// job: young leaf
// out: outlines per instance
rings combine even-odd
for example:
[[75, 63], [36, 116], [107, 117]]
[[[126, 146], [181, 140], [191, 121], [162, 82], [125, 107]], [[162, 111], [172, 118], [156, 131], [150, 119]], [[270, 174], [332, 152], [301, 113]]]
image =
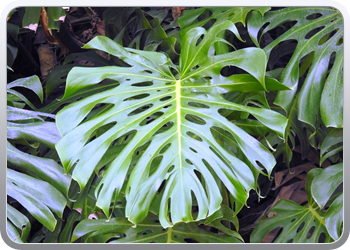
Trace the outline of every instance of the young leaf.
[[319, 206], [320, 208], [324, 208], [324, 207], [337, 187], [343, 182], [343, 165], [344, 164], [340, 163], [339, 164], [333, 165], [326, 168], [321, 171], [321, 173], [317, 174], [314, 178], [311, 184], [311, 192], [312, 196]]

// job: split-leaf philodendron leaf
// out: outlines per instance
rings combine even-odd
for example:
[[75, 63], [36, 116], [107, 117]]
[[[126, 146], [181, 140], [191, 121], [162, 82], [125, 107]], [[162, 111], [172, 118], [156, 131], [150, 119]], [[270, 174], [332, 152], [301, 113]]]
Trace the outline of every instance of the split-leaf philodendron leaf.
[[[110, 206], [122, 192], [126, 199], [125, 216], [134, 224], [140, 223], [147, 215], [155, 195], [160, 191], [159, 218], [162, 227], [171, 227], [176, 223], [203, 219], [217, 211], [220, 207], [222, 199], [220, 190], [222, 182], [237, 202], [245, 204], [250, 190], [257, 187], [257, 177], [261, 172], [269, 176], [276, 162], [272, 154], [256, 139], [230, 121], [222, 115], [222, 109], [251, 114], [260, 123], [283, 137], [287, 121], [285, 117], [272, 110], [238, 104], [225, 100], [225, 93], [243, 90], [260, 91], [286, 89], [283, 85], [265, 76], [266, 58], [264, 51], [258, 48], [247, 48], [222, 54], [215, 54], [214, 43], [227, 41], [217, 34], [227, 30], [239, 36], [235, 26], [230, 20], [213, 25], [208, 31], [203, 28], [193, 28], [183, 36], [179, 66], [173, 64], [165, 54], [125, 48], [105, 37], [97, 37], [88, 43], [84, 48], [98, 49], [118, 58], [126, 63], [128, 67], [112, 66], [93, 68], [73, 68], [68, 77], [64, 99], [82, 89], [107, 79], [119, 82], [119, 86], [90, 96], [69, 105], [57, 114], [57, 125], [63, 137], [56, 146], [63, 165], [68, 173], [72, 170], [72, 176], [83, 189], [94, 172], [103, 174], [95, 193], [97, 200], [96, 204], [110, 217]], [[244, 70], [249, 74], [224, 76], [219, 73], [225, 66], [235, 66]], [[233, 145], [230, 150], [224, 147], [215, 135], [225, 136]], [[195, 219], [192, 213], [192, 204], [199, 206]], [[105, 154], [109, 157], [108, 164], [102, 165]], [[119, 150], [115, 150], [120, 144], [124, 145]]]
[[[298, 7], [286, 8], [266, 13], [263, 17], [258, 12], [254, 12], [248, 22], [248, 30], [251, 37], [255, 44], [259, 47], [259, 41], [264, 34], [284, 24], [288, 23], [293, 26], [287, 30], [281, 35], [268, 44], [264, 49], [269, 57], [278, 46], [283, 47], [283, 42], [297, 41], [297, 44], [288, 63], [282, 72], [281, 78], [281, 82], [293, 90], [279, 92], [276, 98], [275, 103], [283, 108], [287, 113], [292, 112], [293, 101], [299, 96], [297, 105], [298, 109], [298, 119], [312, 126], [314, 132], [321, 120], [328, 127], [342, 128], [343, 124], [343, 36], [344, 33], [343, 20], [341, 13], [334, 8], [318, 7], [312, 8]], [[304, 83], [301, 86], [299, 78], [304, 74], [306, 75]], [[260, 30], [266, 24], [267, 26]], [[260, 38], [257, 34], [261, 34]]]

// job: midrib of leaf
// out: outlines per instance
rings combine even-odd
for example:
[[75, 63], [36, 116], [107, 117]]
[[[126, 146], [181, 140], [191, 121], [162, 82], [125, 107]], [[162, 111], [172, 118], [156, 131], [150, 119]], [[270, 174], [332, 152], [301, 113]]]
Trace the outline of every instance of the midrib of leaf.
[[181, 119], [181, 80], [177, 80], [175, 84], [175, 88], [176, 104], [176, 118], [177, 128], [178, 144], [178, 148], [179, 164], [179, 168], [181, 184], [182, 184], [182, 153], [181, 136], [181, 124], [182, 126]]
[[167, 233], [167, 239], [166, 243], [171, 243], [172, 242], [171, 238], [172, 234], [172, 227], [169, 227]]
[[323, 218], [317, 213], [313, 207], [315, 204], [315, 202], [311, 204], [308, 207], [308, 209], [317, 220], [326, 228], [325, 222]]
[[[134, 59], [135, 58], [129, 57], [128, 57], [129, 59], [134, 61], [134, 62], [147, 68], [152, 70], [153, 71], [158, 72], [159, 74], [169, 78], [172, 78], [171, 81], [175, 80], [174, 76], [172, 75], [170, 75], [170, 76], [161, 71], [156, 68], [151, 67], [148, 65]], [[132, 51], [132, 49], [128, 50], [131, 51]], [[160, 80], [164, 80], [166, 79], [162, 79]]]

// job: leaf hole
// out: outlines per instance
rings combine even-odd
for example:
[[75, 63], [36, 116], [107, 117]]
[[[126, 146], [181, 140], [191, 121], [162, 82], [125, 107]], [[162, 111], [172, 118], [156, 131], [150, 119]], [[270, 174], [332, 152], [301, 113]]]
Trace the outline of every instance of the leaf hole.
[[225, 77], [227, 77], [237, 74], [249, 74], [248, 72], [238, 67], [229, 65], [224, 67], [223, 67], [220, 72], [220, 76], [221, 75]]
[[108, 103], [98, 103], [91, 109], [89, 113], [83, 120], [80, 124], [81, 124], [87, 121], [103, 112], [104, 113], [113, 108], [114, 106], [114, 104]]
[[189, 147], [190, 150], [196, 153], [198, 153], [196, 150], [191, 147]]
[[203, 33], [197, 40], [196, 42], [196, 46], [198, 46], [203, 39], [204, 37]]
[[128, 114], [128, 116], [132, 116], [140, 113], [143, 112], [148, 109], [152, 107], [154, 105], [152, 104], [147, 104], [141, 107], [136, 109]]
[[164, 101], [168, 100], [172, 98], [172, 96], [167, 96], [162, 98], [161, 97], [160, 101]]
[[323, 232], [319, 235], [318, 239], [318, 243], [324, 243], [326, 239], [326, 234]]
[[188, 102], [188, 105], [192, 107], [200, 108], [204, 108], [208, 109], [211, 108], [207, 105], [202, 103], [196, 102]]
[[172, 122], [168, 122], [165, 124], [154, 133], [153, 136], [157, 135], [158, 134], [162, 133], [168, 130], [172, 127], [174, 123]]
[[[297, 21], [289, 21], [284, 23], [266, 32], [261, 38], [261, 47], [263, 48], [267, 45], [281, 36], [289, 30], [299, 22]], [[268, 30], [268, 27], [267, 28]]]
[[193, 165], [193, 164], [189, 159], [185, 159], [185, 163], [186, 162], [191, 165]]
[[203, 139], [197, 135], [191, 132], [192, 131], [187, 131], [186, 134], [193, 139], [195, 139], [201, 142], [203, 141]]
[[343, 37], [341, 37], [336, 44], [336, 46], [343, 45]]
[[147, 235], [154, 232], [154, 230], [147, 230], [137, 233], [137, 235]]
[[303, 228], [305, 224], [305, 222], [302, 222], [302, 225], [301, 223], [297, 230], [297, 233], [299, 233]]
[[167, 105], [162, 108], [165, 109], [166, 109], [172, 106], [172, 104], [168, 105]]
[[163, 112], [159, 111], [147, 117], [139, 123], [140, 126], [144, 126], [149, 124], [156, 120], [157, 119], [164, 114]]
[[150, 166], [149, 175], [150, 176], [156, 171], [160, 164], [163, 158], [163, 155], [162, 155], [155, 157], [152, 161]]
[[187, 243], [199, 243], [199, 242], [193, 239], [189, 238], [185, 238], [184, 241]]
[[166, 181], [164, 180], [163, 180], [157, 191], [158, 194], [160, 194], [163, 190], [165, 186]]
[[324, 28], [326, 27], [324, 26], [320, 27], [318, 27], [312, 30], [305, 35], [305, 39], [309, 39], [313, 36], [319, 32]]
[[267, 171], [261, 162], [257, 161], [255, 161], [257, 165], [261, 168], [263, 174], [264, 173], [266, 175], [268, 175]]
[[146, 82], [142, 82], [131, 84], [131, 86], [140, 87], [152, 86], [153, 84], [153, 82], [148, 82], [150, 81]]
[[268, 64], [267, 64], [270, 70], [278, 68], [285, 68], [288, 63], [290, 60], [294, 52], [297, 45], [297, 40], [287, 40], [281, 42], [276, 46], [273, 48], [271, 52], [268, 60]]
[[169, 173], [170, 173], [174, 170], [175, 166], [176, 165], [171, 165], [167, 171]]
[[149, 70], [144, 70], [143, 72], [151, 74], [153, 74], [153, 72]]
[[150, 220], [154, 223], [159, 223], [161, 222], [157, 219], [152, 219]]
[[332, 38], [339, 30], [339, 28], [336, 29], [322, 37], [319, 42], [318, 45], [322, 45], [324, 44]]
[[204, 120], [201, 118], [195, 115], [190, 114], [186, 114], [185, 117], [185, 119], [189, 121], [190, 122], [200, 125], [204, 125], [206, 124], [205, 120]]
[[140, 94], [133, 96], [127, 98], [122, 101], [129, 101], [143, 99], [151, 95], [148, 93], [144, 94]]
[[118, 123], [115, 121], [113, 122], [111, 122], [101, 126], [101, 127], [96, 130], [96, 134], [99, 135], [105, 132], [115, 126]]
[[312, 235], [315, 229], [315, 226], [312, 226], [309, 230], [307, 234], [307, 238], [306, 236], [307, 239], [311, 238]]
[[133, 131], [128, 132], [125, 134], [119, 137], [116, 141], [118, 141], [119, 144], [124, 144], [130, 141], [131, 141], [131, 139], [135, 136], [137, 131], [135, 130], [131, 130]]
[[164, 153], [170, 148], [171, 144], [172, 143], [169, 143], [165, 145], [159, 152], [159, 154], [163, 154]]
[[306, 19], [309, 20], [314, 20], [319, 18], [323, 16], [321, 13], [314, 13], [312, 14], [307, 16]]

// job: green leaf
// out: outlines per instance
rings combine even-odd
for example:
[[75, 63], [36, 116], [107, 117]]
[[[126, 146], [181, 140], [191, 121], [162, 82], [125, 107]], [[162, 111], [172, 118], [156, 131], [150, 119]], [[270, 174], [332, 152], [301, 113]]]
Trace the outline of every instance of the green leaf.
[[184, 10], [182, 14], [178, 20], [179, 25], [183, 33], [185, 33], [192, 28], [197, 27], [202, 27], [211, 21], [219, 22], [225, 20], [229, 20], [234, 23], [242, 23], [244, 26], [246, 23], [246, 18], [249, 12], [254, 11], [263, 14], [271, 8], [269, 7], [205, 7], [201, 8], [188, 10]]
[[37, 122], [21, 124], [11, 122], [7, 122], [7, 138], [12, 139], [20, 139], [35, 140], [41, 142], [45, 144], [51, 148], [54, 148], [54, 146], [61, 137], [54, 122]]
[[12, 67], [13, 63], [17, 56], [18, 50], [17, 46], [17, 42], [19, 31], [19, 27], [16, 25], [8, 22], [6, 23], [7, 27], [7, 69], [14, 71], [9, 67]]
[[320, 147], [320, 154], [321, 158], [320, 161], [320, 165], [328, 158], [339, 152], [343, 150], [343, 129], [332, 129], [327, 135], [322, 142], [321, 146]]
[[330, 73], [327, 78], [322, 93], [320, 105], [320, 111], [322, 120], [327, 127], [342, 128], [343, 126], [343, 69], [342, 71], [343, 63], [343, 56], [337, 54], [335, 61]]
[[322, 242], [326, 243], [332, 241], [326, 229], [324, 220], [318, 210], [309, 205], [309, 206], [304, 207], [290, 200], [282, 199], [268, 212], [277, 214], [262, 221], [257, 224], [252, 233], [250, 239], [252, 243], [261, 243], [264, 238], [268, 233], [277, 228], [281, 228], [280, 232], [273, 242], [276, 243], [317, 243]]
[[[239, 224], [238, 219], [235, 215], [233, 210], [227, 206], [222, 204], [221, 208], [212, 215], [206, 219], [204, 223], [205, 225], [209, 225], [218, 229], [222, 232], [226, 233], [226, 234], [241, 240], [242, 242], [244, 241], [242, 237], [237, 233], [239, 229]], [[232, 223], [237, 231], [232, 230], [230, 227], [230, 223]]]
[[[219, 74], [224, 66], [236, 66], [243, 69], [252, 76], [250, 82], [259, 82], [259, 90], [266, 89], [265, 77], [266, 55], [261, 49], [248, 48], [216, 56], [212, 44], [223, 39], [215, 36], [226, 30], [237, 30], [232, 22], [227, 21], [214, 26], [207, 31], [201, 28], [191, 29], [182, 42], [182, 49], [179, 66], [174, 65], [167, 56], [161, 53], [124, 48], [106, 37], [98, 37], [89, 42], [84, 48], [99, 49], [124, 61], [130, 67], [109, 66], [98, 68], [73, 68], [68, 75], [64, 98], [68, 98], [78, 91], [107, 79], [119, 82], [119, 86], [87, 97], [64, 108], [57, 115], [57, 125], [63, 137], [55, 146], [67, 172], [72, 171], [72, 176], [83, 189], [101, 160], [111, 147], [128, 137], [127, 145], [105, 166], [101, 181], [96, 189], [97, 205], [109, 216], [110, 204], [117, 199], [121, 191], [125, 192], [127, 202], [125, 215], [133, 224], [139, 224], [147, 215], [155, 195], [159, 191], [162, 197], [158, 205], [160, 220], [163, 227], [170, 227], [179, 222], [204, 219], [219, 209], [222, 197], [212, 172], [217, 176], [237, 201], [245, 205], [249, 190], [256, 188], [256, 174], [261, 173], [270, 175], [275, 163], [273, 155], [258, 141], [220, 114], [219, 109], [225, 109], [249, 113], [262, 124], [283, 137], [287, 121], [285, 117], [268, 109], [245, 106], [231, 102], [223, 97], [235, 77], [225, 77]], [[219, 129], [230, 135], [235, 151], [226, 150], [213, 133]], [[193, 218], [191, 210], [194, 199], [198, 205], [199, 213]], [[97, 134], [97, 129], [109, 127], [103, 134]], [[89, 116], [94, 108], [99, 108], [98, 114]], [[236, 155], [245, 155], [241, 159]], [[137, 155], [138, 161], [133, 161]]]
[[334, 165], [328, 167], [324, 169], [316, 176], [314, 178], [311, 184], [311, 192], [312, 196], [319, 206], [320, 208], [324, 208], [324, 207], [337, 187], [343, 182], [343, 165], [344, 164], [341, 163]]
[[38, 76], [34, 75], [34, 76], [27, 77], [25, 78], [21, 78], [12, 82], [7, 84], [7, 91], [14, 87], [21, 87], [26, 88], [32, 91], [39, 97], [41, 102], [43, 101], [43, 91], [42, 86], [40, 80]]
[[60, 28], [61, 22], [64, 22], [66, 15], [66, 10], [61, 7], [48, 7], [47, 10], [48, 24], [48, 28], [51, 29], [55, 29], [59, 30]]
[[11, 169], [7, 169], [7, 194], [11, 197], [15, 199], [24, 207], [41, 223], [50, 230], [53, 231], [56, 225], [56, 219], [52, 212], [56, 214], [61, 217], [63, 213], [63, 209], [65, 208], [67, 201], [63, 195], [52, 186], [46, 182], [15, 171]]
[[110, 243], [184, 243], [188, 242], [213, 243], [241, 243], [242, 241], [238, 238], [226, 235], [221, 235], [207, 231], [198, 227], [197, 223], [180, 223], [172, 227], [165, 229], [161, 226], [155, 216], [149, 216], [145, 221], [139, 224], [134, 228], [130, 222], [124, 218], [113, 218], [107, 221], [102, 219], [96, 220], [87, 219], [80, 222], [73, 231], [72, 242], [84, 236], [85, 242], [95, 237], [95, 241], [100, 243], [115, 238], [119, 238], [116, 240], [110, 241]]
[[22, 27], [31, 29], [32, 30], [36, 31], [37, 29], [40, 17], [41, 9], [43, 7], [25, 7], [24, 10], [24, 15], [22, 21]]
[[[10, 205], [8, 203], [7, 205], [7, 210], [8, 226], [9, 224], [13, 227], [8, 227], [8, 231], [10, 238], [14, 241], [26, 242], [28, 236], [31, 230], [31, 224], [28, 218]], [[14, 236], [12, 238], [11, 235], [12, 235]]]
[[63, 168], [57, 163], [53, 160], [28, 154], [21, 151], [16, 148], [8, 142], [7, 145], [7, 160], [10, 165], [21, 171], [25, 173], [39, 178], [49, 183], [60, 191], [67, 196], [70, 183], [70, 176], [65, 174]]
[[[322, 120], [327, 126], [342, 127], [342, 90], [343, 86], [342, 77], [343, 43], [343, 20], [340, 12], [333, 8], [318, 7], [312, 8], [298, 7], [282, 8], [276, 11], [268, 12], [262, 17], [256, 13], [248, 20], [248, 30], [251, 37], [257, 45], [261, 37], [269, 31], [288, 22], [295, 22], [292, 27], [268, 44], [264, 49], [268, 57], [276, 46], [282, 47], [281, 42], [293, 40], [297, 41], [297, 45], [290, 60], [282, 73], [281, 82], [294, 90], [279, 92], [274, 103], [280, 106], [289, 114], [294, 99], [297, 93], [300, 88], [298, 103], [298, 119], [312, 126], [314, 131], [319, 125], [317, 119], [321, 112]], [[300, 68], [299, 64], [304, 57], [307, 58], [309, 67], [305, 80], [302, 86], [299, 85], [299, 71], [304, 69]], [[269, 24], [262, 30], [260, 38], [258, 38], [259, 31], [265, 24]], [[335, 62], [328, 73], [328, 69], [331, 64], [335, 56]], [[306, 57], [312, 55], [312, 57]]]
[[331, 237], [335, 240], [336, 240], [340, 237], [342, 229], [343, 219], [343, 193], [341, 193], [331, 204], [328, 209], [324, 216], [327, 229]]

